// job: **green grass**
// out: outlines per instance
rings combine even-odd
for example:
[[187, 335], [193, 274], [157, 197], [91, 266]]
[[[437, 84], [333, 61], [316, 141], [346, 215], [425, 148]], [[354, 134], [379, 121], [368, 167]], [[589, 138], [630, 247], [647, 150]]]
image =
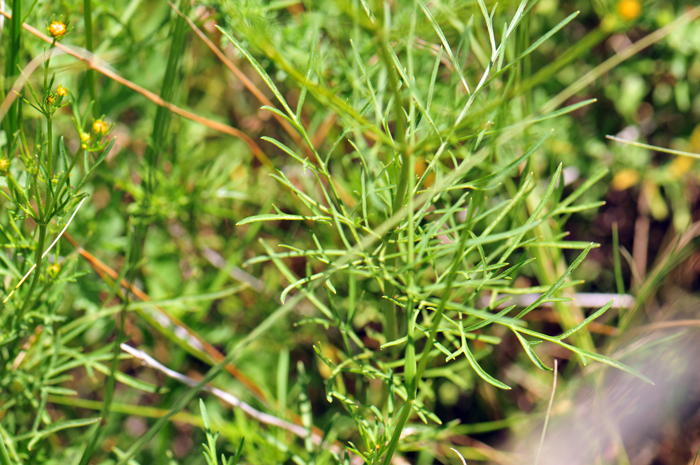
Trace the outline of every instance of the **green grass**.
[[[700, 50], [695, 45], [700, 9], [642, 4], [642, 16], [625, 21], [614, 2], [522, 2], [330, 1], [220, 1], [193, 5], [134, 0], [129, 6], [90, 0], [62, 3], [13, 1], [4, 28], [0, 238], [4, 293], [0, 321], [0, 464], [195, 464], [280, 463], [394, 464], [400, 457], [416, 464], [521, 460], [515, 456], [453, 439], [502, 429], [517, 434], [518, 424], [547, 421], [558, 410], [545, 400], [523, 413], [538, 385], [551, 385], [553, 357], [559, 358], [559, 395], [580, 376], [598, 383], [608, 367], [653, 384], [627, 340], [676, 270], [687, 268], [700, 232], [689, 192], [696, 188], [700, 127], [693, 126], [699, 82]], [[579, 292], [623, 294], [627, 288], [638, 300], [627, 310], [604, 301], [593, 310], [579, 306]], [[620, 196], [640, 192], [640, 212], [624, 212], [609, 232], [602, 225]], [[71, 18], [66, 37], [46, 43], [22, 26], [22, 20], [42, 32], [54, 20]], [[642, 219], [667, 229], [663, 247], [635, 228], [624, 222]], [[650, 88], [650, 75], [666, 72], [680, 83], [670, 98], [660, 78]], [[44, 61], [32, 75], [26, 66], [47, 48], [70, 46]], [[651, 255], [647, 272], [636, 246], [645, 239]], [[631, 38], [634, 43], [618, 53], [600, 49]], [[523, 305], [510, 298], [524, 294], [534, 298]], [[10, 91], [19, 76], [21, 93]]]

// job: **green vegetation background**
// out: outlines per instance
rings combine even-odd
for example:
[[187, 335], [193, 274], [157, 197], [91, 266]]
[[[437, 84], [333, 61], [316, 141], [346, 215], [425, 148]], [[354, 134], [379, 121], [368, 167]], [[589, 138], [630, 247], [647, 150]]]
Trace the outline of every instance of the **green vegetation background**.
[[[360, 365], [404, 374], [406, 340], [384, 347], [412, 328], [409, 317], [402, 319], [404, 301], [381, 298], [386, 289], [411, 292], [409, 272], [391, 257], [376, 261], [381, 279], [372, 270], [338, 275], [324, 287], [293, 281], [323, 273], [347, 247], [327, 209], [311, 210], [298, 193], [305, 192], [322, 205], [356, 206], [357, 228], [370, 230], [399, 210], [391, 202], [404, 168], [415, 175], [408, 192], [442, 186], [442, 196], [417, 237], [470, 190], [484, 210], [523, 192], [525, 196], [495, 233], [507, 232], [526, 222], [540, 201], [556, 214], [525, 238], [544, 242], [518, 251], [521, 267], [512, 283], [487, 279], [487, 256], [503, 253], [500, 242], [486, 243], [465, 258], [485, 281], [463, 293], [468, 304], [486, 310], [506, 288], [543, 293], [565, 272], [580, 294], [630, 293], [638, 302], [578, 331], [571, 344], [615, 358], [633, 327], [660, 320], [697, 318], [700, 174], [693, 157], [614, 142], [607, 135], [692, 154], [700, 153], [700, 22], [691, 2], [539, 0], [525, 15], [495, 68], [528, 55], [488, 83], [463, 121], [457, 116], [468, 99], [459, 74], [475, 89], [492, 53], [487, 22], [477, 1], [219, 1], [177, 5], [278, 110], [285, 110], [263, 77], [268, 77], [291, 110], [290, 131], [211, 50], [169, 3], [162, 1], [6, 1], [7, 12], [18, 6], [25, 22], [42, 32], [55, 20], [69, 24], [60, 44], [94, 51], [98, 70], [108, 70], [207, 121], [192, 121], [67, 54], [51, 58], [48, 75], [71, 92], [52, 116], [53, 135], [43, 136], [44, 117], [28, 104], [34, 100], [25, 85], [20, 113], [15, 105], [2, 122], [3, 171], [23, 172], [12, 131], [23, 130], [24, 146], [41, 151], [49, 139], [76, 154], [83, 143], [71, 117], [76, 113], [94, 151], [84, 168], [106, 156], [81, 189], [89, 195], [67, 230], [79, 249], [63, 238], [39, 269], [36, 287], [28, 280], [0, 311], [0, 437], [7, 449], [0, 464], [117, 463], [135, 442], [131, 463], [194, 464], [217, 462], [215, 447], [240, 463], [353, 463], [339, 446], [356, 448], [369, 464], [395, 457], [395, 463], [461, 463], [453, 447], [471, 462], [532, 463], [532, 457], [511, 452], [503, 441], [541, 430], [553, 375], [535, 365], [559, 359], [559, 393], [602, 382], [603, 364], [586, 370], [574, 355], [550, 341], [522, 350], [517, 331], [494, 325], [469, 335], [474, 355], [446, 364], [437, 356], [419, 383], [416, 413], [405, 437], [392, 436], [395, 391], [386, 381], [366, 379]], [[215, 351], [235, 355], [235, 365], [250, 383], [223, 371], [211, 382], [261, 411], [302, 425], [306, 438], [260, 422], [205, 393], [194, 394], [182, 383], [114, 348], [120, 341], [147, 353], [167, 367], [198, 381], [218, 360], [184, 330], [184, 324]], [[23, 218], [3, 176], [2, 245], [3, 298], [10, 294], [37, 252], [37, 221]], [[4, 96], [28, 63], [51, 45], [6, 18], [3, 31]], [[571, 329], [596, 309], [567, 310], [569, 293], [559, 289], [551, 308], [530, 312], [527, 327], [549, 338]], [[678, 417], [677, 451], [659, 451], [658, 463], [689, 462], [700, 435]], [[488, 151], [470, 177], [443, 185], [475, 141]], [[518, 9], [518, 1], [485, 2], [499, 40]], [[448, 229], [432, 257], [435, 273], [447, 272], [461, 236], [452, 245]], [[451, 212], [446, 228], [472, 220], [479, 235], [496, 216]], [[456, 120], [445, 157], [421, 178], [443, 140], [429, 132], [446, 131]], [[618, 64], [616, 60], [653, 33], [695, 15]], [[331, 368], [349, 359], [348, 347], [355, 351], [357, 367], [330, 384]], [[77, 206], [77, 198], [57, 213], [49, 230], [54, 238]], [[395, 147], [413, 147], [419, 141], [412, 163], [389, 163]], [[600, 454], [600, 463], [627, 463], [624, 440], [611, 455]], [[644, 353], [620, 361], [645, 375]], [[383, 45], [394, 50], [409, 79], [402, 80]], [[575, 208], [559, 205], [580, 186], [586, 187]], [[150, 298], [116, 285], [110, 269]], [[44, 101], [41, 66], [29, 80]], [[409, 236], [399, 232], [393, 250], [402, 258]], [[564, 20], [565, 25], [531, 52], [527, 49]], [[156, 419], [177, 407], [183, 410], [159, 426]], [[104, 139], [93, 123], [99, 119], [110, 124]], [[209, 417], [203, 421], [198, 402], [184, 397], [203, 398]], [[418, 107], [433, 102], [433, 123]], [[401, 146], [400, 128], [417, 128]], [[203, 430], [204, 421], [220, 434], [218, 441]], [[386, 308], [399, 315], [393, 329]], [[586, 260], [569, 269], [583, 249]], [[327, 435], [324, 444], [313, 444], [318, 433]], [[85, 174], [81, 158], [74, 174]], [[551, 414], [567, 415], [565, 405]], [[526, 161], [517, 158], [536, 148]]]

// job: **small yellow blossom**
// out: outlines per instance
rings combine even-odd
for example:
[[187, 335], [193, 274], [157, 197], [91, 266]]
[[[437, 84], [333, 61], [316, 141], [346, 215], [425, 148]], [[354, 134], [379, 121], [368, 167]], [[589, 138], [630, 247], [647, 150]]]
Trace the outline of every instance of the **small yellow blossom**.
[[90, 135], [86, 133], [82, 132], [81, 131], [80, 136], [81, 142], [85, 143], [86, 142], [90, 139]]
[[48, 267], [48, 271], [51, 276], [56, 277], [60, 271], [61, 267], [57, 264], [53, 264]]
[[67, 96], [67, 89], [63, 85], [59, 85], [56, 90], [56, 94], [60, 96], [60, 97], [64, 97]]
[[[427, 169], [427, 165], [425, 161], [421, 158], [415, 162], [414, 166], [414, 170], [415, 174], [419, 177], [423, 176]], [[426, 188], [430, 187], [434, 184], [435, 180], [435, 174], [432, 170], [426, 177], [423, 183], [422, 187]]]
[[9, 160], [3, 158], [1, 159], [0, 160], [0, 171], [4, 172], [5, 171], [9, 168]]
[[48, 104], [52, 104], [54, 101], [55, 100], [53, 95], [49, 95], [46, 99], [46, 100]]
[[98, 135], [106, 135], [109, 130], [109, 128], [107, 124], [101, 120], [96, 120], [93, 125], [93, 132]]
[[623, 169], [617, 173], [614, 177], [612, 181], [612, 186], [614, 190], [620, 191], [625, 190], [637, 184], [640, 180], [640, 175], [636, 170], [632, 169]]
[[672, 179], [676, 180], [680, 178], [691, 169], [695, 161], [693, 158], [686, 156], [676, 156], [674, 160], [669, 164], [669, 173]]
[[66, 25], [62, 22], [58, 21], [53, 21], [48, 27], [47, 29], [50, 35], [56, 39], [56, 40], [60, 40], [66, 33], [67, 29]]
[[617, 9], [619, 14], [623, 19], [627, 21], [631, 21], [637, 18], [641, 13], [641, 5], [639, 0], [620, 0], [617, 5]]
[[698, 124], [694, 130], [689, 138], [689, 146], [687, 151], [691, 152], [696, 153], [700, 152], [700, 124]]

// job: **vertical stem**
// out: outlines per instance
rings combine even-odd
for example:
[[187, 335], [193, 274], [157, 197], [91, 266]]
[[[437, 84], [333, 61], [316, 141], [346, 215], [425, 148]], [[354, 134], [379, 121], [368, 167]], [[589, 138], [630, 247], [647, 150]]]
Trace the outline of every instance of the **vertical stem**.
[[[51, 104], [47, 103], [46, 98], [51, 92], [48, 81], [50, 62], [52, 53], [49, 53], [48, 57], [44, 64], [44, 94], [42, 104], [45, 110], [47, 125], [47, 143], [46, 166], [48, 177], [46, 180], [46, 194], [43, 215], [41, 211], [41, 202], [37, 195], [37, 208], [40, 216], [44, 223], [48, 223], [49, 219], [49, 210], [52, 203], [51, 185], [51, 181], [53, 174], [53, 141], [52, 118], [52, 111]], [[41, 151], [39, 155], [38, 164], [40, 165], [44, 162]], [[54, 38], [50, 52], [52, 52], [56, 44], [56, 39]], [[40, 170], [38, 165], [37, 170], [37, 177], [39, 176]], [[35, 185], [37, 185], [35, 178]]]
[[[22, 4], [21, 0], [12, 0], [12, 15], [9, 26], [8, 31], [9, 36], [5, 67], [5, 75], [9, 82], [18, 71], [19, 59], [21, 44], [21, 8]], [[17, 115], [18, 101], [15, 101], [8, 112], [4, 121], [9, 147], [12, 136], [18, 128]]]
[[[406, 123], [402, 97], [400, 90], [400, 83], [391, 57], [389, 41], [388, 4], [384, 3], [384, 8], [379, 9], [383, 27], [377, 31], [382, 43], [382, 57], [386, 66], [391, 87], [394, 94], [394, 135], [397, 142], [397, 150], [394, 156], [396, 166], [401, 162], [401, 168], [398, 174], [396, 191], [392, 206], [393, 214], [397, 213], [403, 206], [408, 183], [409, 171], [409, 162], [406, 148]], [[386, 332], [387, 340], [394, 340], [398, 337], [397, 310], [396, 305], [387, 299], [384, 304], [384, 315], [387, 328]], [[387, 254], [395, 255], [398, 249], [397, 235], [395, 232], [388, 235], [387, 240]], [[387, 283], [385, 290], [386, 295], [392, 298], [394, 291], [393, 283]], [[388, 269], [392, 269], [397, 258], [390, 258], [387, 264]], [[388, 242], [393, 238], [394, 242]]]
[[[117, 336], [114, 342], [114, 347], [110, 367], [110, 372], [103, 395], [103, 403], [100, 416], [102, 421], [96, 424], [91, 433], [78, 465], [88, 465], [96, 451], [99, 442], [103, 436], [104, 429], [109, 419], [110, 407], [114, 396], [115, 384], [115, 375], [118, 369], [120, 349], [120, 345], [124, 337], [124, 329], [126, 312], [129, 302], [131, 294], [128, 289], [124, 294], [124, 301], [121, 308], [117, 330]], [[132, 282], [133, 278], [132, 274], [134, 261], [134, 253], [138, 254], [140, 250], [133, 245], [141, 239], [135, 237], [131, 232], [129, 238], [130, 247], [126, 250], [126, 265], [121, 271], [118, 277], [112, 282], [113, 286], [108, 297], [109, 301], [120, 289], [120, 284], [126, 277]]]
[[0, 465], [12, 465], [8, 452], [4, 443], [4, 440], [0, 434]]
[[417, 386], [427, 366], [430, 353], [437, 335], [438, 329], [444, 313], [446, 305], [450, 298], [453, 283], [464, 254], [468, 234], [463, 233], [460, 241], [458, 250], [452, 262], [449, 273], [446, 279], [444, 292], [434, 314], [429, 334], [414, 373], [409, 373], [412, 378], [410, 389], [407, 389], [407, 399], [393, 432], [384, 457], [383, 465], [389, 465], [403, 430], [412, 410], [412, 406], [417, 396]]
[[43, 251], [45, 246], [47, 225], [45, 224], [39, 224], [39, 239], [36, 246], [35, 256], [36, 270], [35, 268], [31, 284], [21, 309], [19, 313], [16, 317], [16, 324], [20, 323], [22, 318], [30, 306], [33, 301], [32, 297], [42, 273], [42, 260]]
[[48, 175], [46, 192], [46, 196], [44, 214], [44, 218], [48, 223], [50, 214], [49, 209], [52, 204], [52, 188], [51, 183], [53, 176], [53, 142], [52, 119], [52, 115], [49, 113], [47, 117], [47, 135], [48, 139], [47, 144], [47, 171]]
[[409, 397], [409, 398], [403, 406], [400, 416], [391, 438], [387, 447], [387, 451], [384, 456], [383, 465], [389, 465], [398, 444], [401, 434], [410, 415], [414, 401], [414, 398]]
[[[92, 9], [91, 0], [83, 0], [84, 10], [84, 19], [86, 42], [86, 48], [89, 52], [94, 53], [93, 27], [92, 24]], [[89, 68], [86, 73], [88, 89], [89, 90], [91, 99], [95, 102], [93, 108], [93, 115], [100, 115], [99, 107], [99, 103], [97, 99], [96, 80], [95, 69]]]
[[633, 257], [638, 274], [636, 279], [634, 273], [632, 276], [632, 287], [638, 290], [644, 281], [647, 269], [650, 224], [648, 199], [651, 198], [651, 192], [653, 185], [646, 181], [642, 186], [638, 199], [638, 213], [634, 228]]
[[612, 232], [613, 246], [613, 257], [616, 286], [617, 293], [621, 296], [625, 293], [620, 257], [619, 238], [618, 230], [618, 226], [617, 222], [613, 222]]
[[[395, 304], [387, 299], [383, 299], [382, 303], [385, 322], [386, 326], [385, 330], [387, 341], [392, 341], [397, 339], [397, 313]], [[385, 287], [385, 294], [390, 297], [392, 297], [394, 292], [394, 286], [392, 283], [388, 283]], [[387, 251], [388, 254], [392, 254], [396, 252], [396, 246], [393, 244], [389, 244]]]
[[557, 359], [554, 359], [553, 380], [552, 390], [548, 404], [543, 428], [538, 449], [536, 454], [535, 461], [535, 465], [539, 464], [540, 455], [543, 447], [548, 424], [551, 414], [552, 407], [557, 385], [557, 381], [558, 363]]

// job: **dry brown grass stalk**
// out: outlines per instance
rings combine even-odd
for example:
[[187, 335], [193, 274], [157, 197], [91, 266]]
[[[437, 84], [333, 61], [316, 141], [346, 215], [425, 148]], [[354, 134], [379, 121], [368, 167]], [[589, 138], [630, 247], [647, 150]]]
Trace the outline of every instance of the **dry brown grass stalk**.
[[[154, 307], [168, 319], [172, 324], [182, 328], [192, 337], [200, 343], [208, 355], [218, 364], [226, 357], [212, 345], [205, 340], [183, 322], [160, 306], [154, 304]], [[84, 249], [67, 233], [62, 236], [67, 239], [76, 249], [81, 256], [86, 259], [102, 279], [107, 276], [114, 280], [118, 279], [119, 274], [114, 270], [89, 252]], [[232, 364], [228, 363], [225, 367], [226, 371], [234, 377], [262, 402], [269, 406], [270, 400], [263, 390], [252, 380]], [[151, 299], [147, 294], [137, 287], [123, 279], [120, 284], [131, 292], [136, 297], [145, 302], [149, 302]], [[302, 425], [301, 418], [289, 409], [288, 414], [294, 423], [298, 425]], [[322, 435], [323, 433], [318, 427], [312, 426], [312, 432], [317, 435]]]

